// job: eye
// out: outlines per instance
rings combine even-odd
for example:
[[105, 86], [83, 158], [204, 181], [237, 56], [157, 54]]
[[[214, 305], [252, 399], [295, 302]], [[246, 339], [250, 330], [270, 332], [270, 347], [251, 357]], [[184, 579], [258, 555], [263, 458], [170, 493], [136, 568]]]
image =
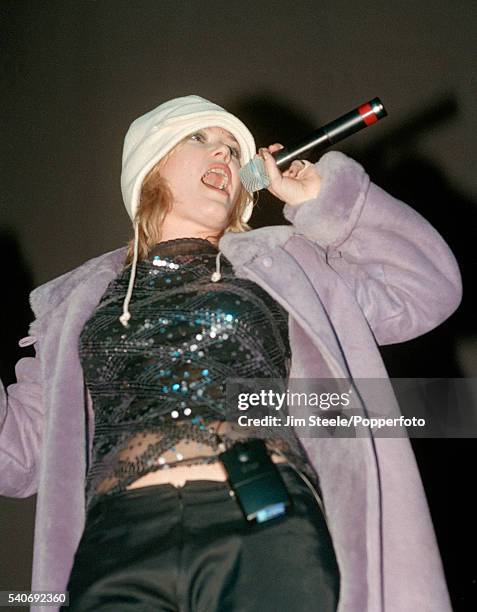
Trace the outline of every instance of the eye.
[[232, 155], [233, 156], [237, 159], [240, 159], [240, 151], [237, 147], [229, 145], [228, 146]]
[[190, 139], [199, 141], [200, 142], [205, 142], [205, 137], [203, 133], [201, 132], [197, 132], [192, 134], [191, 133]]

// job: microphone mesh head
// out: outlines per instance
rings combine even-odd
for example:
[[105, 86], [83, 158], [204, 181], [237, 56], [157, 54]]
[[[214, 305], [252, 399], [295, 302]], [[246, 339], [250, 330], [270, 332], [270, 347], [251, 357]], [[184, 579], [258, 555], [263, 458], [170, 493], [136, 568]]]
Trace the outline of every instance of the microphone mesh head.
[[250, 193], [252, 193], [268, 187], [270, 183], [263, 160], [260, 156], [256, 156], [243, 166], [239, 172], [240, 179], [246, 190]]

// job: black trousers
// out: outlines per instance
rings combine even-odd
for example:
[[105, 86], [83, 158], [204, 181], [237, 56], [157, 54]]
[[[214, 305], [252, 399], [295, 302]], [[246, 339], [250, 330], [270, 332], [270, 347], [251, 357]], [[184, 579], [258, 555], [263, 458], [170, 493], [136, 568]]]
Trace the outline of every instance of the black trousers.
[[183, 488], [168, 484], [154, 485], [125, 491], [104, 499], [95, 505], [87, 517], [85, 529], [76, 553], [68, 585], [71, 606], [61, 609], [78, 612], [298, 612], [334, 612], [337, 606], [339, 591], [339, 573], [330, 536], [320, 509], [311, 491], [291, 467], [282, 464], [278, 466], [293, 500], [293, 511], [260, 524], [251, 524], [246, 521], [235, 498], [230, 496], [228, 483], [208, 480], [187, 481]]

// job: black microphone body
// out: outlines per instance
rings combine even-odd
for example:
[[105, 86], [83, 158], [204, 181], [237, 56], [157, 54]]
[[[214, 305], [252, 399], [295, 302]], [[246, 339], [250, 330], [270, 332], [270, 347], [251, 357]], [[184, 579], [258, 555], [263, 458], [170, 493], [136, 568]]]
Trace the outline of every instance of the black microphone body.
[[338, 118], [319, 128], [306, 137], [272, 154], [276, 161], [278, 167], [285, 169], [295, 159], [299, 158], [303, 153], [312, 149], [316, 151], [321, 151], [368, 126], [376, 122], [388, 114], [379, 98], [374, 99], [362, 105]]

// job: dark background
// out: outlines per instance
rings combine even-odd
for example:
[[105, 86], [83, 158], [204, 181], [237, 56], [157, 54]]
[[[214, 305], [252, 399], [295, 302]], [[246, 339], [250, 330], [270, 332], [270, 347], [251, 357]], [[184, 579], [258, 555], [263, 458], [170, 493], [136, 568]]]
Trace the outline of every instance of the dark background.
[[[2, 133], [0, 208], [0, 252], [2, 264], [0, 371], [4, 385], [14, 381], [14, 362], [30, 352], [17, 346], [18, 339], [26, 335], [31, 316], [27, 294], [34, 287], [102, 253], [125, 244], [131, 236], [130, 222], [122, 203], [119, 181], [123, 138], [131, 121], [169, 98], [195, 93], [221, 104], [247, 122], [259, 146], [278, 141], [285, 144], [378, 95], [390, 114], [385, 120], [335, 146], [363, 164], [374, 182], [417, 209], [441, 232], [457, 256], [464, 278], [464, 300], [455, 314], [439, 328], [410, 342], [381, 349], [391, 377], [475, 377], [477, 373], [477, 336], [474, 324], [475, 302], [472, 273], [475, 263], [477, 176], [474, 169], [477, 148], [475, 102], [477, 11], [475, 1], [315, 1], [243, 0], [239, 2], [159, 0], [0, 1]], [[476, 444], [472, 439], [420, 440], [412, 440], [428, 498], [455, 611], [476, 609], [474, 468]], [[0, 502], [0, 590], [30, 589], [32, 541], [35, 497], [20, 501], [1, 497]], [[279, 203], [263, 194], [252, 222], [253, 227], [284, 222]]]

